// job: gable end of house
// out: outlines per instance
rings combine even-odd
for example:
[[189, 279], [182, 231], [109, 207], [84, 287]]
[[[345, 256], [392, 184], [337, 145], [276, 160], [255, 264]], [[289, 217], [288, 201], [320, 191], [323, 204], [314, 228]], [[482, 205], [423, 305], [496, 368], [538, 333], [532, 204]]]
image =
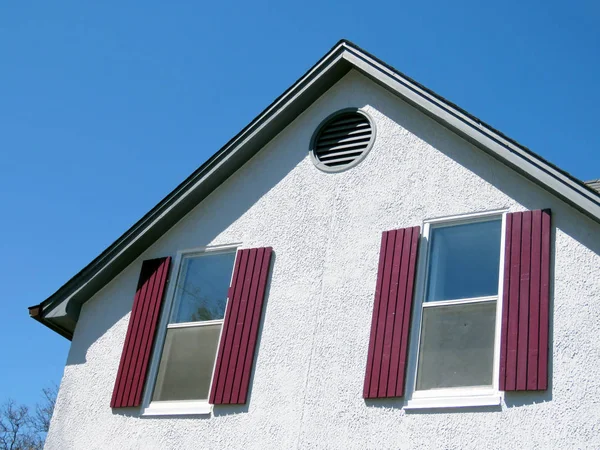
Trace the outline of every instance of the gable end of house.
[[355, 70], [492, 156], [558, 197], [600, 224], [600, 184], [598, 180], [585, 184], [425, 87], [348, 41], [341, 40], [297, 81], [242, 130], [95, 259], [43, 302], [29, 308], [30, 316], [67, 338], [71, 340], [83, 304], [108, 283], [182, 218], [235, 172], [324, 93], [351, 70]]

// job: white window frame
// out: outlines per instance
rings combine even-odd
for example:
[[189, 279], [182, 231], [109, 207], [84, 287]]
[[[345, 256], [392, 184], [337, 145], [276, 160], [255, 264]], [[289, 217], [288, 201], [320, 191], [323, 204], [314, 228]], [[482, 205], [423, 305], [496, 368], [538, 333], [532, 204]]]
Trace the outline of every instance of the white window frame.
[[[209, 246], [191, 249], [181, 250], [177, 252], [165, 298], [157, 331], [156, 339], [152, 351], [151, 359], [142, 399], [142, 416], [194, 415], [208, 415], [212, 413], [213, 406], [207, 400], [152, 401], [152, 396], [156, 382], [163, 348], [168, 328], [179, 328], [193, 326], [203, 326], [224, 323], [225, 315], [223, 319], [201, 322], [201, 324], [188, 322], [184, 323], [169, 324], [182, 262], [186, 257], [229, 253], [236, 253], [241, 243]], [[211, 391], [215, 367], [213, 367], [209, 392]], [[221, 339], [223, 328], [222, 326], [218, 341], [217, 352]], [[233, 268], [231, 278], [233, 278]]]
[[[499, 368], [501, 333], [505, 236], [507, 210], [495, 210], [483, 212], [424, 220], [417, 270], [417, 289], [414, 297], [416, 301], [413, 307], [413, 315], [409, 354], [409, 370], [406, 385], [411, 387], [411, 394], [405, 406], [406, 410], [418, 409], [487, 406], [496, 406], [501, 404], [503, 397], [503, 392], [499, 390]], [[492, 386], [445, 388], [418, 391], [416, 387], [419, 349], [421, 342], [422, 312], [424, 308], [432, 305], [424, 306], [427, 287], [430, 253], [430, 238], [432, 229], [441, 227], [490, 221], [496, 219], [501, 219], [501, 228], [498, 295], [456, 300], [436, 301], [434, 306], [462, 304], [491, 301], [496, 301], [496, 312]]]

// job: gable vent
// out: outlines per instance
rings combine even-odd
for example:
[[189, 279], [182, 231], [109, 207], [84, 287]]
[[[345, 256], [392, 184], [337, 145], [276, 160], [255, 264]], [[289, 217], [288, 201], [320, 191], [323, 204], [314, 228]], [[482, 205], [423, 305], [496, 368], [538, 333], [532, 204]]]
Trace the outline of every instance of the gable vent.
[[316, 166], [320, 169], [327, 172], [335, 172], [344, 170], [357, 164], [364, 158], [373, 145], [375, 134], [375, 127], [370, 117], [362, 111], [353, 108], [339, 111], [325, 119], [315, 132], [311, 141], [310, 152]]

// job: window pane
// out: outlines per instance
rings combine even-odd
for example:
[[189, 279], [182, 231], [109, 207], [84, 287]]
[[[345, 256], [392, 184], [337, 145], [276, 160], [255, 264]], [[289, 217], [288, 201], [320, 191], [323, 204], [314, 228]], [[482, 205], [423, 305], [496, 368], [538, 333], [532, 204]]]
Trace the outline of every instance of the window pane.
[[501, 219], [497, 220], [436, 228], [432, 228], [431, 235], [428, 284], [426, 301], [448, 300], [497, 295], [498, 291], [501, 229]]
[[234, 252], [220, 254], [186, 257], [182, 262], [176, 288], [174, 306], [170, 323], [192, 322], [223, 319], [225, 311], [227, 294], [230, 284], [235, 256]]
[[428, 307], [423, 309], [422, 329], [417, 378], [417, 390], [454, 387], [475, 386], [487, 386], [492, 385], [496, 309], [496, 302], [490, 302]]
[[208, 399], [209, 390], [217, 349], [222, 324], [167, 329], [166, 337], [152, 400], [157, 401], [190, 400], [201, 400]]

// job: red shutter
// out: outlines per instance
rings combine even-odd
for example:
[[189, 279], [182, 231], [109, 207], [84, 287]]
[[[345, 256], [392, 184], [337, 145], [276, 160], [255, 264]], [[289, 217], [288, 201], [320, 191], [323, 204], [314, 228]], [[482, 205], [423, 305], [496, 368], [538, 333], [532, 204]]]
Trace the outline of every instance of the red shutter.
[[543, 390], [547, 389], [548, 378], [549, 312], [549, 286], [551, 243], [550, 210], [537, 210], [508, 214], [506, 224], [501, 346], [500, 365], [500, 389], [506, 391]]
[[140, 405], [147, 369], [164, 294], [171, 258], [167, 257], [144, 261], [142, 267], [122, 353], [112, 397], [111, 408], [131, 407]]
[[363, 394], [364, 398], [399, 397], [404, 395], [404, 390], [410, 321], [420, 227], [408, 228], [384, 232], [382, 237], [377, 281]]
[[241, 404], [246, 403], [262, 309], [266, 288], [272, 251], [271, 247], [239, 250], [237, 254], [232, 282], [212, 384], [210, 399], [210, 404]]

